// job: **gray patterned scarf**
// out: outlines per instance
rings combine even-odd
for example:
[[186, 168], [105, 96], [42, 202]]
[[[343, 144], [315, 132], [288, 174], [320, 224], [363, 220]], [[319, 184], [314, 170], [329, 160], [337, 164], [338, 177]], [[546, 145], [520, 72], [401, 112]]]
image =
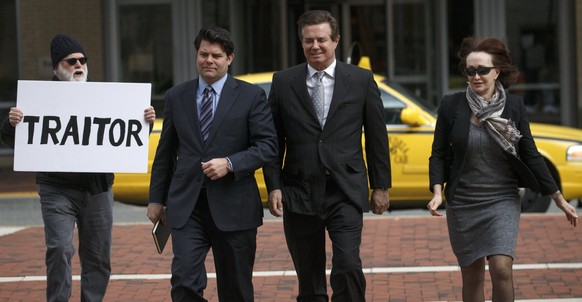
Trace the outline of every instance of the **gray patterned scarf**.
[[471, 110], [475, 115], [480, 123], [484, 125], [489, 133], [497, 143], [505, 151], [517, 156], [516, 146], [521, 136], [513, 121], [506, 119], [500, 117], [504, 109], [506, 100], [506, 95], [502, 85], [500, 82], [496, 81], [495, 86], [495, 91], [489, 104], [485, 102], [484, 98], [478, 95], [469, 87], [467, 87], [466, 96]]

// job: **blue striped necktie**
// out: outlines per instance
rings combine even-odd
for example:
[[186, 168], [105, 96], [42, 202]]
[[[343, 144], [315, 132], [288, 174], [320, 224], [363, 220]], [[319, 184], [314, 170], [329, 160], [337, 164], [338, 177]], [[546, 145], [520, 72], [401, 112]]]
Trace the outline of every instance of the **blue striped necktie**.
[[205, 89], [203, 93], [200, 112], [200, 128], [203, 139], [205, 141], [207, 140], [213, 116], [213, 90], [212, 86], [208, 85]]

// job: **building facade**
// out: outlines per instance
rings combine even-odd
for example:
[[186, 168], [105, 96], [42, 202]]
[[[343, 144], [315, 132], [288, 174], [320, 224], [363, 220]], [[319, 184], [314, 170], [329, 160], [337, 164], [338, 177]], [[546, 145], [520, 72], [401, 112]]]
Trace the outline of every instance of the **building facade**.
[[78, 39], [85, 48], [89, 59], [89, 78], [94, 81], [152, 82], [152, 102], [161, 113], [165, 89], [196, 76], [194, 39], [200, 27], [207, 25], [218, 25], [231, 30], [235, 41], [235, 59], [230, 71], [233, 75], [266, 71], [275, 71], [304, 61], [297, 33], [296, 21], [300, 14], [309, 9], [327, 9], [339, 20], [341, 38], [337, 55], [340, 60], [356, 62], [362, 54], [370, 57], [373, 70], [408, 88], [414, 94], [436, 105], [443, 95], [464, 89], [467, 81], [458, 72], [456, 54], [460, 41], [467, 36], [494, 36], [507, 41], [515, 64], [520, 67], [520, 81], [509, 92], [523, 95], [532, 121], [582, 127], [582, 80], [578, 76], [582, 71], [582, 0], [279, 0], [85, 0], [81, 2], [70, 0], [0, 0], [0, 118], [4, 118], [9, 108], [16, 103], [17, 80], [49, 80], [52, 75], [49, 46], [55, 33], [67, 33]]

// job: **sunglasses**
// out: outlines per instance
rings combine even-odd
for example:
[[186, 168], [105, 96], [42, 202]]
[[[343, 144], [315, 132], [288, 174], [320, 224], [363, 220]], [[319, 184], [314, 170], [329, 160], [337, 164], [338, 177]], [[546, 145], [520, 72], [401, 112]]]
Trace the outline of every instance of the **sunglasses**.
[[79, 61], [81, 65], [85, 65], [88, 59], [86, 58], [88, 57], [84, 57], [80, 58], [72, 58], [61, 60], [64, 61], [69, 65], [72, 66], [76, 65], [77, 61]]
[[495, 68], [496, 67], [483, 67], [475, 68], [471, 67], [465, 69], [466, 74], [470, 76], [474, 76], [477, 74], [481, 76], [484, 76], [489, 74], [491, 70]]

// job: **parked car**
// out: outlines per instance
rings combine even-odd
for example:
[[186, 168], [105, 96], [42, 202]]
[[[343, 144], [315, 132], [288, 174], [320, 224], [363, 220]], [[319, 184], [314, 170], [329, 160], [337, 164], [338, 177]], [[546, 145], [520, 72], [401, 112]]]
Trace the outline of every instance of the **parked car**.
[[[433, 195], [429, 192], [428, 164], [436, 119], [436, 108], [411, 95], [404, 89], [381, 76], [375, 74], [375, 79], [381, 92], [387, 129], [389, 138], [393, 185], [389, 192], [391, 208], [424, 208]], [[582, 130], [567, 127], [532, 123], [531, 127], [536, 143], [561, 191], [567, 200], [582, 198]], [[127, 203], [147, 205], [148, 199], [150, 172], [161, 130], [161, 118], [155, 124], [149, 143], [149, 169], [147, 174], [116, 174], [114, 186], [115, 200]], [[522, 212], [546, 212], [551, 201], [550, 196], [543, 196], [528, 189], [521, 189], [522, 203]], [[237, 76], [237, 78], [259, 85], [269, 94], [273, 72]], [[263, 201], [266, 202], [267, 196], [262, 170], [258, 170], [255, 174]]]

